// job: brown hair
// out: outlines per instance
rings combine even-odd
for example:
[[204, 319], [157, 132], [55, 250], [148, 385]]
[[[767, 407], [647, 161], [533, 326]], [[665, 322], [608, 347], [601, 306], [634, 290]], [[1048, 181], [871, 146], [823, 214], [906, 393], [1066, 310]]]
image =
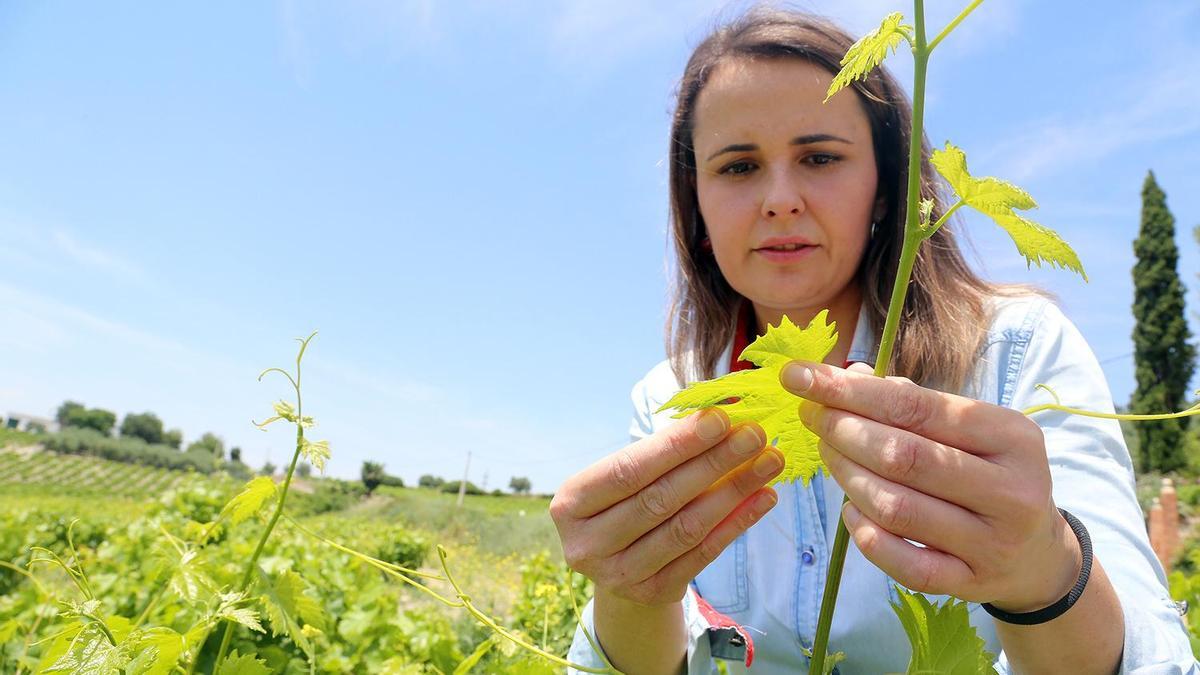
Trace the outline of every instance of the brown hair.
[[[718, 359], [732, 339], [738, 310], [745, 299], [727, 283], [710, 251], [701, 246], [706, 234], [695, 187], [696, 163], [693, 138], [694, 111], [699, 94], [716, 68], [730, 59], [798, 58], [838, 73], [840, 60], [855, 40], [829, 21], [800, 12], [758, 7], [712, 33], [693, 52], [679, 85], [670, 141], [670, 198], [672, 235], [677, 262], [666, 325], [666, 352], [681, 387], [691, 378], [708, 379], [715, 375]], [[920, 248], [905, 302], [891, 370], [924, 385], [956, 392], [972, 370], [988, 324], [986, 297], [1018, 290], [989, 283], [973, 272], [964, 259], [949, 221]], [[870, 124], [878, 174], [878, 196], [883, 196], [887, 208], [868, 244], [856, 278], [874, 335], [882, 334], [899, 259], [905, 222], [908, 148], [911, 131], [911, 103], [889, 72], [878, 67], [864, 80], [853, 84]], [[921, 197], [934, 199], [933, 220], [946, 210], [929, 161], [929, 140], [923, 139]]]

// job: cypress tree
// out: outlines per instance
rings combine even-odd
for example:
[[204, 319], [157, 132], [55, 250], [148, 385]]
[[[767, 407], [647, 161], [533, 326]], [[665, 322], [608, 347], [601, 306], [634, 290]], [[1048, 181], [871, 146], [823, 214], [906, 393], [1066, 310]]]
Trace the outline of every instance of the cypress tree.
[[[1185, 315], [1184, 290], [1177, 271], [1178, 249], [1175, 241], [1174, 218], [1167, 208], [1165, 194], [1149, 171], [1143, 186], [1140, 231], [1133, 245], [1137, 261], [1133, 269], [1135, 296], [1133, 310], [1136, 323], [1133, 334], [1137, 386], [1131, 402], [1131, 411], [1139, 414], [1175, 411], [1184, 407], [1184, 399], [1195, 365], [1196, 349], [1187, 341], [1191, 338]], [[1143, 471], [1173, 471], [1187, 466], [1185, 439], [1189, 418], [1136, 423], [1140, 449], [1138, 470]]]

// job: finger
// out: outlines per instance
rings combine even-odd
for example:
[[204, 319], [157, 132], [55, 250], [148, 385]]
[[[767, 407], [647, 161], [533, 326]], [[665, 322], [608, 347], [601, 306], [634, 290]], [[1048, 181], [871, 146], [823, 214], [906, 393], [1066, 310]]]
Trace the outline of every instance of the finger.
[[637, 593], [651, 593], [666, 588], [684, 587], [710, 564], [740, 535], [756, 523], [777, 503], [778, 497], [772, 488], [766, 487], [759, 490], [740, 504], [713, 528], [700, 544], [673, 560], [652, 576], [638, 584], [633, 591]]
[[772, 447], [721, 480], [712, 489], [705, 492], [668, 520], [644, 536], [619, 555], [619, 567], [631, 571], [635, 578], [646, 578], [657, 572], [671, 561], [702, 544], [711, 531], [730, 515], [746, 498], [764, 486], [767, 481], [780, 473], [784, 464], [782, 454]]
[[794, 361], [782, 369], [781, 384], [791, 392], [807, 400], [855, 413], [893, 427], [901, 428], [930, 439], [977, 454], [999, 454], [1030, 447], [1033, 443], [1031, 421], [1017, 411], [922, 387], [902, 378], [884, 378], [816, 363]]
[[958, 597], [970, 597], [970, 590], [975, 584], [974, 574], [966, 563], [952, 555], [935, 549], [919, 547], [892, 533], [869, 518], [851, 503], [846, 503], [842, 512], [843, 520], [856, 545], [866, 558], [903, 586], [918, 592], [934, 594], [949, 594]]
[[708, 408], [692, 415], [660, 432], [640, 440], [598, 461], [567, 480], [559, 490], [559, 494], [570, 495], [569, 502], [560, 501], [559, 509], [574, 518], [589, 517], [638, 492], [668, 471], [713, 447], [728, 432], [729, 422], [727, 415], [717, 408]]
[[[765, 434], [757, 424], [750, 423], [736, 428], [716, 446], [666, 473], [635, 494], [589, 519], [585, 527], [597, 537], [606, 541], [608, 550], [601, 550], [601, 554], [612, 554], [622, 550], [673, 515], [724, 476], [755, 456], [765, 446]], [[762, 485], [761, 481], [748, 489], [739, 497], [738, 501]]]
[[872, 473], [845, 457], [830, 445], [822, 441], [818, 448], [829, 472], [843, 488], [848, 499], [872, 521], [897, 536], [914, 540], [954, 555], [967, 556], [971, 551], [981, 548], [975, 543], [979, 536], [986, 538], [990, 527], [984, 520], [963, 508], [890, 481]]
[[987, 491], [978, 489], [978, 485], [1001, 485], [1007, 478], [1007, 469], [960, 450], [843, 410], [806, 402], [800, 406], [800, 417], [806, 427], [852, 462], [883, 478], [966, 508], [977, 513], [993, 513], [996, 502]]

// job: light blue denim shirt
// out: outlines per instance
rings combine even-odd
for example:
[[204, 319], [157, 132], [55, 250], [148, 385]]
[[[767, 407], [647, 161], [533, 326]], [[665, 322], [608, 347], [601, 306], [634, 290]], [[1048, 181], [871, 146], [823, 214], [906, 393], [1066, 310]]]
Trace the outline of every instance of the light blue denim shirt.
[[[714, 653], [733, 656], [724, 662], [729, 671], [764, 674], [807, 672], [808, 658], [801, 652], [812, 644], [843, 491], [832, 479], [818, 474], [807, 487], [799, 483], [777, 485], [778, 505], [732, 544], [693, 580], [693, 589], [715, 609], [742, 625], [754, 642], [754, 659], [748, 670], [735, 649], [727, 650], [728, 633], [711, 632], [690, 591], [685, 599], [684, 612], [691, 638], [687, 656], [689, 673], [716, 673]], [[1135, 494], [1132, 463], [1117, 422], [1044, 411], [1033, 417], [1044, 431], [1056, 504], [1077, 516], [1090, 531], [1095, 553], [1115, 588], [1124, 610], [1125, 640], [1121, 673], [1200, 673], [1178, 611], [1167, 592], [1163, 572], [1151, 548]], [[1053, 303], [1039, 297], [996, 299], [996, 310], [976, 370], [961, 395], [1019, 410], [1051, 400], [1036, 384], [1052, 386], [1067, 406], [1112, 413], [1111, 394], [1095, 356], [1081, 334]], [[896, 598], [893, 581], [851, 546], [848, 552], [830, 639], [830, 651], [844, 651], [848, 657], [837, 668], [842, 675], [904, 672], [911, 652], [903, 631], [888, 603]], [[633, 389], [632, 440], [643, 438], [673, 423], [671, 412], [653, 413], [680, 388], [666, 360], [652, 369]], [[970, 620], [993, 653], [999, 654], [996, 671], [1011, 673], [998, 641], [993, 620], [978, 604], [970, 604]], [[874, 339], [865, 316], [860, 316], [848, 360], [872, 363]], [[569, 658], [580, 665], [604, 667], [578, 629]], [[583, 614], [584, 624], [594, 634], [590, 601]], [[722, 374], [728, 370], [731, 345], [719, 362]], [[653, 648], [658, 636], [646, 635], [647, 648]]]

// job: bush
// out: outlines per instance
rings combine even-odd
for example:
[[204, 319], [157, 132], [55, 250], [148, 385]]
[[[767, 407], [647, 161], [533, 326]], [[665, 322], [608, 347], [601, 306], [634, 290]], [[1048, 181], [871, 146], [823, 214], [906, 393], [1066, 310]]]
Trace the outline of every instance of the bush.
[[395, 528], [383, 534], [384, 542], [379, 546], [375, 558], [411, 569], [418, 569], [424, 562], [430, 550], [430, 543], [423, 538], [406, 530]]
[[203, 473], [210, 473], [216, 468], [210, 454], [199, 455], [179, 452], [165, 445], [147, 443], [142, 439], [133, 437], [114, 438], [90, 428], [67, 427], [59, 432], [45, 435], [40, 440], [47, 449], [66, 454], [93, 456], [120, 462], [140, 464], [162, 468], [181, 470], [191, 469]]
[[[440, 489], [442, 492], [451, 493], [458, 493], [461, 481], [452, 481], [443, 484]], [[470, 481], [467, 481], [465, 490], [466, 494], [475, 495], [481, 495], [485, 494], [484, 491]]]

